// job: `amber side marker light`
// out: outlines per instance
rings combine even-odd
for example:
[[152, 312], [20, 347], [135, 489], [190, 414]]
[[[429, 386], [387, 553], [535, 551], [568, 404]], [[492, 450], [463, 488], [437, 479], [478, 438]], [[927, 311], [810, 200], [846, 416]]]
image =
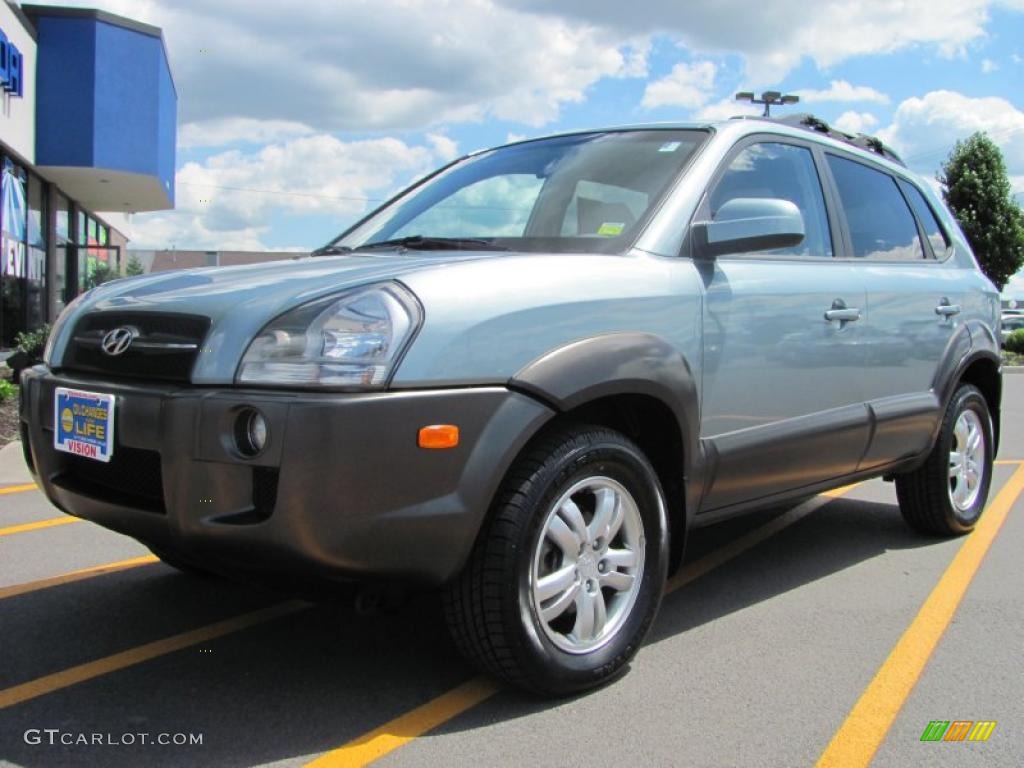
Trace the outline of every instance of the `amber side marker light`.
[[457, 447], [459, 443], [459, 428], [454, 425], [431, 425], [419, 429], [418, 442], [419, 447], [426, 449], [445, 449]]

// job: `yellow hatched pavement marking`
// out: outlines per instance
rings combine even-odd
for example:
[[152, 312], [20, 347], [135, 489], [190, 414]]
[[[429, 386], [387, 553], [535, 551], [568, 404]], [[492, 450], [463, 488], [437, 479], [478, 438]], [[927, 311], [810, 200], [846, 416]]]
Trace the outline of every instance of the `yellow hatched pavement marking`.
[[[353, 768], [367, 765], [402, 747], [487, 700], [501, 689], [496, 683], [484, 677], [476, 677], [465, 683], [307, 763], [305, 768]], [[725, 546], [686, 566], [674, 577], [666, 583], [666, 595], [695, 580], [753, 547], [836, 498], [844, 495], [857, 486], [853, 485], [833, 490], [805, 502]]]
[[975, 529], [964, 541], [954, 558], [912, 622], [871, 681], [817, 762], [817, 768], [863, 768], [869, 765], [947, 628], [985, 556], [1014, 504], [1024, 490], [1024, 466], [1019, 466], [988, 508]]
[[36, 490], [39, 488], [33, 483], [22, 484], [0, 487], [0, 495], [20, 493]]
[[25, 683], [0, 690], [0, 710], [38, 697], [190, 647], [282, 617], [308, 607], [308, 603], [301, 601], [288, 601], [129, 649], [94, 661], [81, 664]]
[[60, 526], [81, 522], [81, 519], [68, 516], [52, 518], [34, 522], [21, 524], [0, 528], [0, 537]]
[[52, 587], [71, 583], [103, 575], [158, 562], [158, 558], [152, 555], [146, 555], [135, 558], [103, 564], [74, 571], [57, 576], [0, 588], [0, 600]]

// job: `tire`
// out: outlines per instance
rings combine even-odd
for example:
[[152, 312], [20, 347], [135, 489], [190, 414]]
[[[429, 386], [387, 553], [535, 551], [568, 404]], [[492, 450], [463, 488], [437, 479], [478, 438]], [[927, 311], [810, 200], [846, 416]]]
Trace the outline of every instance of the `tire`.
[[[972, 531], [983, 512], [990, 488], [993, 462], [993, 427], [987, 403], [981, 392], [973, 385], [961, 385], [948, 405], [935, 445], [924, 464], [912, 473], [896, 476], [896, 490], [901, 511], [907, 523], [917, 531], [943, 536], [956, 536]], [[968, 461], [963, 460], [965, 442], [968, 444]]]
[[212, 578], [215, 576], [212, 572], [195, 565], [175, 554], [160, 550], [150, 547], [150, 551], [163, 563], [185, 574], [192, 576], [206, 578]]
[[465, 656], [489, 674], [513, 686], [542, 695], [566, 695], [598, 686], [620, 675], [641, 646], [659, 608], [669, 559], [664, 495], [655, 472], [639, 448], [625, 436], [606, 428], [582, 425], [555, 429], [537, 440], [513, 466], [500, 488], [488, 519], [460, 576], [443, 591], [444, 613], [456, 645]]

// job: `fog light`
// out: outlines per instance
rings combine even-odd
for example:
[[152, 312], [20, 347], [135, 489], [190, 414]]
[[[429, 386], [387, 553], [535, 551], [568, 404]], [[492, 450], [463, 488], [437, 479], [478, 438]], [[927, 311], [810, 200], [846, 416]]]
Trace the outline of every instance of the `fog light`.
[[235, 442], [238, 450], [243, 456], [253, 457], [261, 453], [267, 445], [269, 437], [269, 427], [265, 418], [258, 410], [251, 408], [247, 408], [238, 413], [235, 423]]

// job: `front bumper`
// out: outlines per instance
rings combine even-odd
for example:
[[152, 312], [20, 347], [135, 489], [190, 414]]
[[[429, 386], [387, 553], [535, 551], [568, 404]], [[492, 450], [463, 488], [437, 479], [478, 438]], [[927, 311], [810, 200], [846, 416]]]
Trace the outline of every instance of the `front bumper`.
[[[37, 365], [22, 377], [21, 426], [27, 461], [47, 497], [64, 512], [98, 523], [213, 571], [333, 580], [393, 578], [438, 585], [454, 576], [466, 560], [500, 480], [523, 445], [552, 414], [542, 403], [501, 387], [356, 394], [278, 392], [126, 383], [56, 373]], [[53, 397], [57, 385], [115, 395], [114, 456], [108, 465], [56, 451], [53, 446]], [[243, 406], [257, 407], [269, 421], [270, 443], [260, 456], [247, 460], [233, 450], [231, 436], [236, 413]], [[460, 426], [460, 445], [450, 450], [423, 450], [416, 445], [419, 427], [447, 422]]]

